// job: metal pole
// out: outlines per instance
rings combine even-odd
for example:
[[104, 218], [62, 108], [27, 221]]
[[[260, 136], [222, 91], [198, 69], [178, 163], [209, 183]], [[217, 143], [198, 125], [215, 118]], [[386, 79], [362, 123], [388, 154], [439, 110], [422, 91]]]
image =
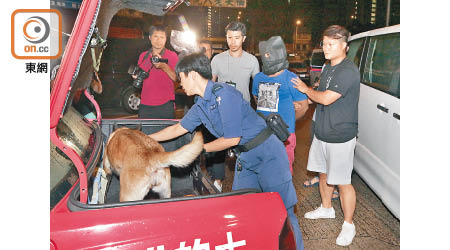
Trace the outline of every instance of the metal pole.
[[386, 17], [386, 26], [389, 26], [390, 20], [390, 14], [391, 0], [387, 0], [387, 4]]
[[296, 25], [295, 34], [294, 50], [295, 55], [297, 51], [297, 45], [296, 47], [297, 43], [297, 31], [298, 25]]

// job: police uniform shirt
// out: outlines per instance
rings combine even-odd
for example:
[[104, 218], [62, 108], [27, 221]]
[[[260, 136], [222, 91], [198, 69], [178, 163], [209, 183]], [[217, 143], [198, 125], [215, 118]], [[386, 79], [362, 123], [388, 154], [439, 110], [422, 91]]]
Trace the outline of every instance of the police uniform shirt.
[[181, 126], [190, 132], [194, 131], [196, 127], [202, 124], [215, 136], [218, 138], [222, 137], [229, 138], [241, 137], [239, 145], [244, 144], [258, 135], [266, 126], [265, 122], [250, 106], [248, 102], [244, 100], [241, 93], [234, 88], [224, 83], [216, 83], [208, 81], [203, 98], [199, 96], [192, 107], [180, 122]]
[[[181, 126], [190, 132], [194, 131], [196, 127], [202, 124], [217, 138], [223, 137], [228, 138], [241, 137], [239, 144], [242, 145], [255, 137], [267, 126], [265, 121], [253, 110], [248, 102], [244, 100], [241, 93], [234, 88], [224, 83], [216, 83], [208, 81], [203, 98], [199, 96], [192, 107], [180, 122]], [[291, 207], [297, 203], [297, 196], [291, 180], [292, 178], [289, 168], [289, 163], [285, 149], [283, 144], [275, 135], [271, 135], [263, 144], [249, 151], [240, 154], [239, 160], [242, 165], [242, 171], [235, 171], [235, 176], [233, 180], [233, 190], [237, 190], [245, 188], [253, 188], [262, 190], [264, 192], [278, 192], [287, 208]]]

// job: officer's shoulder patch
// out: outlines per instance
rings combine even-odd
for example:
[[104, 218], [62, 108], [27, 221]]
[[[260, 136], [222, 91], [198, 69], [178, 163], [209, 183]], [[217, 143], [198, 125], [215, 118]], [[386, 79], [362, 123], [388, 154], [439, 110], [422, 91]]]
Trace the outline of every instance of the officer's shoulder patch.
[[212, 93], [215, 94], [216, 94], [216, 92], [223, 88], [223, 86], [219, 84], [214, 84], [212, 88]]

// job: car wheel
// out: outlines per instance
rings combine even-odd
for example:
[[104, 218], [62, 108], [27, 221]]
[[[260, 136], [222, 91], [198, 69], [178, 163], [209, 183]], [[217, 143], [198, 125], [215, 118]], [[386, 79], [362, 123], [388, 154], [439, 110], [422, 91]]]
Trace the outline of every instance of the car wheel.
[[134, 114], [138, 112], [140, 103], [140, 91], [132, 86], [130, 86], [123, 92], [122, 99], [122, 105], [123, 109], [129, 113], [130, 113]]

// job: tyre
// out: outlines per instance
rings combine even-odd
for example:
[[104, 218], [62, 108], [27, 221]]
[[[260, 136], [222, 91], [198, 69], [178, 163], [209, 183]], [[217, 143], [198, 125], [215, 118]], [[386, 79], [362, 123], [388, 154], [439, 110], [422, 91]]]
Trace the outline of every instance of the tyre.
[[132, 85], [124, 90], [121, 99], [122, 97], [122, 106], [123, 108], [126, 112], [134, 114], [138, 112], [140, 103], [140, 90], [136, 89]]

